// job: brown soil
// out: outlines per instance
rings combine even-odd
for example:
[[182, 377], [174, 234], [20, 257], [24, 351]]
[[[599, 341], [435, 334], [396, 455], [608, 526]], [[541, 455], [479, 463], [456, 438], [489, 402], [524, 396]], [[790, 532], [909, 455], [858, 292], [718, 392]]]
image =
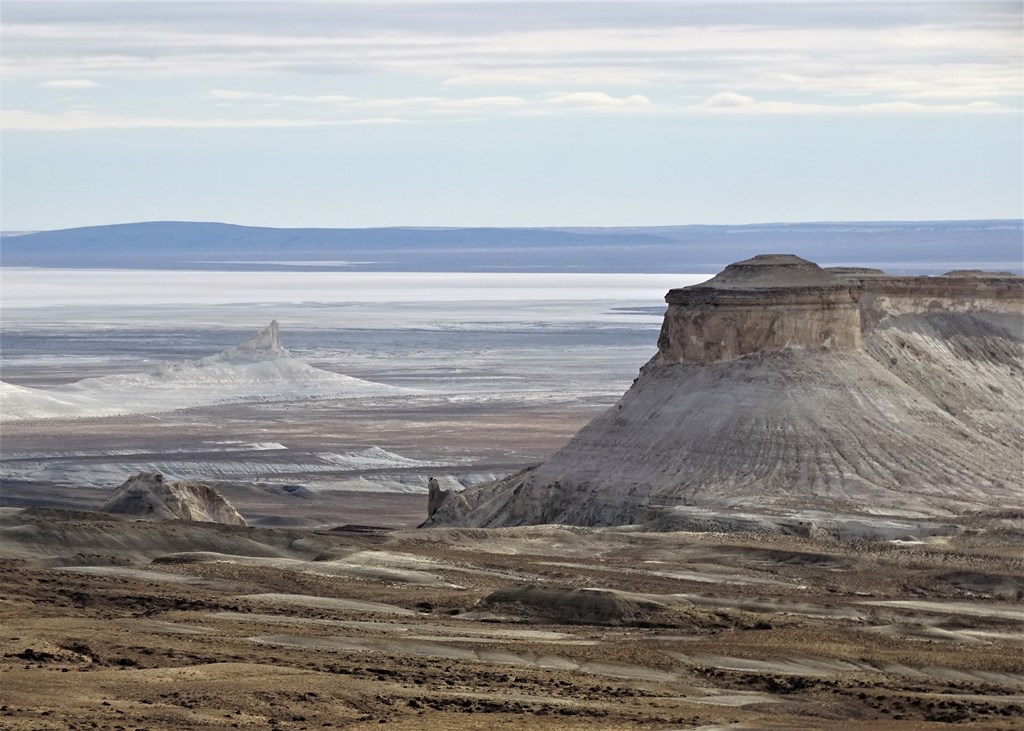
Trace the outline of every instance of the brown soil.
[[873, 729], [1014, 728], [1024, 712], [1024, 604], [1005, 593], [1024, 576], [1019, 556], [989, 535], [912, 545], [825, 543], [790, 537], [659, 534], [550, 527], [493, 530], [309, 531], [130, 521], [85, 513], [8, 509], [0, 514], [0, 727], [7, 729], [307, 729], [336, 728], [481, 729], [514, 723], [526, 728], [836, 728]]

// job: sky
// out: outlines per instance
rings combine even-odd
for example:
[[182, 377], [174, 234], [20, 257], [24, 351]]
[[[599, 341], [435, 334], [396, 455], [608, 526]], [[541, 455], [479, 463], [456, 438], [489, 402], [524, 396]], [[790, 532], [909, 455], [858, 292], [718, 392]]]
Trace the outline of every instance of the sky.
[[173, 0], [3, 0], [0, 81], [0, 228], [11, 232], [150, 220], [197, 220], [280, 227], [633, 225], [712, 224], [788, 221], [1020, 218], [1024, 213], [1024, 50], [1021, 2], [686, 0], [447, 0], [288, 0]]

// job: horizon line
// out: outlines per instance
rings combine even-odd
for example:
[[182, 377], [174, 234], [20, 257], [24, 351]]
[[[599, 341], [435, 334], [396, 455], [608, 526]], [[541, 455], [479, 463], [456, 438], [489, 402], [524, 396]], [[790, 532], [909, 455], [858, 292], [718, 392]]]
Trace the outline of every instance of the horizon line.
[[52, 229], [0, 229], [0, 236], [26, 235], [86, 229], [155, 224], [213, 225], [252, 229], [321, 231], [326, 230], [497, 230], [627, 229], [705, 227], [713, 228], [798, 225], [885, 224], [909, 224], [920, 223], [937, 224], [960, 223], [1012, 223], [1024, 226], [1024, 216], [1004, 218], [965, 218], [931, 219], [916, 218], [900, 219], [839, 219], [755, 221], [742, 223], [671, 223], [649, 224], [581, 225], [566, 224], [548, 225], [406, 225], [350, 226], [274, 226], [234, 223], [225, 221], [154, 219], [64, 227]]

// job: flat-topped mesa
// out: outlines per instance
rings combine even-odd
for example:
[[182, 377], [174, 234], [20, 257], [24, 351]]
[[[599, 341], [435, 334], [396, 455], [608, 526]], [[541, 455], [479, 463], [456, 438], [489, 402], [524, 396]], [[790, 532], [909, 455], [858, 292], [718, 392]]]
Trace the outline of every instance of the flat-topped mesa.
[[[1021, 406], [1024, 402], [1024, 278], [1010, 274], [960, 271], [937, 277], [900, 277], [861, 267], [824, 270], [795, 256], [761, 256], [733, 265], [703, 285], [670, 291], [659, 351], [617, 403], [595, 419], [543, 463], [496, 482], [474, 486], [431, 505], [427, 526], [495, 527], [547, 523], [601, 526], [635, 524], [666, 530], [731, 530], [749, 519], [752, 530], [808, 531], [807, 514], [835, 536], [886, 536], [889, 529], [901, 531], [911, 523], [875, 523], [882, 515], [909, 520], [1024, 508], [1020, 471], [1024, 434]], [[847, 526], [827, 516], [861, 516]], [[873, 526], [864, 534], [854, 525]]]
[[859, 283], [844, 281], [813, 263], [796, 256], [772, 254], [758, 256], [732, 264], [715, 277], [701, 284], [669, 291], [665, 298], [668, 305], [658, 343], [657, 362], [664, 364], [681, 363], [707, 363], [731, 360], [756, 353], [790, 347], [860, 349], [861, 327], [859, 301]]

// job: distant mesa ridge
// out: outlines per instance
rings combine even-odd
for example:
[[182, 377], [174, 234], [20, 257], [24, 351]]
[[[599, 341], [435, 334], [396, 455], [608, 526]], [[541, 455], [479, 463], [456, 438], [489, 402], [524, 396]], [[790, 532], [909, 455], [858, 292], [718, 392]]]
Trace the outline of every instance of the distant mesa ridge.
[[772, 223], [744, 225], [714, 225], [515, 228], [511, 227], [267, 228], [198, 222], [141, 222], [0, 236], [0, 262], [3, 266], [262, 271], [497, 272], [715, 273], [728, 263], [771, 249], [790, 251], [809, 259], [847, 266], [883, 266], [890, 271], [933, 273], [978, 266], [1024, 272], [1020, 251], [1024, 220]]
[[436, 500], [426, 525], [503, 526], [543, 523], [590, 525], [648, 524], [670, 526], [681, 510], [725, 510], [778, 513], [809, 510], [923, 518], [1024, 506], [1024, 278], [1012, 274], [968, 271], [930, 277], [900, 277], [865, 268], [825, 269], [794, 255], [760, 255], [731, 265], [706, 283], [669, 291], [657, 352], [619, 403], [592, 421], [545, 463], [508, 478]]

